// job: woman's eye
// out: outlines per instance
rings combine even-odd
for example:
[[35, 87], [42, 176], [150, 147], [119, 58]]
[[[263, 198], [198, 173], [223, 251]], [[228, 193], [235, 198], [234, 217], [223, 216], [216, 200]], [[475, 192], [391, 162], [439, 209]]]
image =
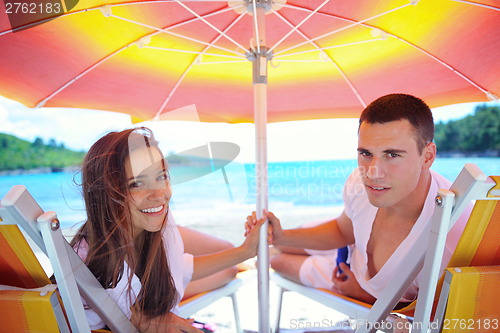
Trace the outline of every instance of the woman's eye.
[[158, 178], [159, 181], [164, 181], [169, 180], [169, 175], [165, 173], [165, 174], [160, 175]]
[[129, 183], [129, 188], [138, 188], [143, 184], [140, 182], [134, 182], [136, 181]]

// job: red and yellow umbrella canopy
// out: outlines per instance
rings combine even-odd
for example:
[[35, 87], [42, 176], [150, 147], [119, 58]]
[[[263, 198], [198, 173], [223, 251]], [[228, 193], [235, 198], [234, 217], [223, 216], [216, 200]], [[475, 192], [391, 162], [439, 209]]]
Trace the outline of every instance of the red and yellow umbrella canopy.
[[[253, 122], [252, 64], [246, 57], [256, 46], [253, 35], [252, 2], [236, 1], [112, 1], [82, 0], [75, 4], [66, 2], [59, 14], [16, 14], [10, 0], [5, 0], [0, 14], [0, 95], [19, 101], [27, 106], [87, 108], [123, 112], [144, 119], [149, 119], [174, 109], [195, 104], [202, 121]], [[266, 46], [268, 50], [268, 118], [270, 122], [293, 120], [344, 117], [357, 117], [367, 103], [385, 94], [395, 92], [409, 93], [423, 98], [432, 107], [465, 102], [486, 101], [500, 95], [500, 12], [496, 0], [481, 0], [480, 4], [467, 1], [441, 0], [423, 0], [413, 3], [406, 0], [335, 0], [287, 0], [266, 8]]]

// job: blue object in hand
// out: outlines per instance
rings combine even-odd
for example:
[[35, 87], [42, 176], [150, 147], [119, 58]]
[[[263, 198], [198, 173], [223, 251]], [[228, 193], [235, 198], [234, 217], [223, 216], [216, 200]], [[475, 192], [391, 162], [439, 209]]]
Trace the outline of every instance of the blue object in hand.
[[349, 253], [348, 247], [346, 246], [342, 248], [339, 248], [337, 251], [337, 258], [336, 260], [339, 274], [344, 272], [340, 269], [340, 263], [342, 262], [346, 264], [346, 265], [350, 267], [350, 265], [347, 261]]

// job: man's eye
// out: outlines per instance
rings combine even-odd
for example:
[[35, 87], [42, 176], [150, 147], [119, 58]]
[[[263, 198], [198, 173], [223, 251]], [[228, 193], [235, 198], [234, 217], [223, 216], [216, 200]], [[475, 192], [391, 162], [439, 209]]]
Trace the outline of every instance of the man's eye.
[[388, 156], [392, 158], [399, 157], [400, 155], [396, 153], [389, 153]]
[[360, 155], [364, 157], [368, 157], [372, 155], [368, 152], [362, 151], [358, 153], [360, 154]]

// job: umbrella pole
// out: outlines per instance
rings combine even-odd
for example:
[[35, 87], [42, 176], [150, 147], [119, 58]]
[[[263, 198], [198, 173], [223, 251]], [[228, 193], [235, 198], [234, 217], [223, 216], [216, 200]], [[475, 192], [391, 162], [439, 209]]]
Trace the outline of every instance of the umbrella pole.
[[[268, 209], [267, 149], [267, 113], [266, 109], [267, 103], [267, 86], [264, 84], [255, 84], [254, 89], [256, 141], [256, 184], [257, 192], [256, 205], [257, 217], [260, 218], [264, 209]], [[259, 332], [270, 332], [269, 323], [270, 323], [269, 316], [270, 309], [269, 302], [269, 252], [267, 240], [268, 221], [262, 227], [260, 231], [258, 253], [258, 293], [259, 315]]]
[[[252, 60], [254, 92], [254, 111], [256, 150], [256, 190], [257, 188], [256, 209], [257, 217], [260, 218], [264, 209], [268, 209], [267, 143], [267, 50], [264, 46], [266, 42], [265, 35], [265, 10], [263, 6], [254, 6], [254, 33], [256, 45], [256, 49], [253, 50], [254, 56]], [[265, 333], [270, 332], [270, 322], [269, 315], [270, 311], [269, 300], [269, 250], [267, 240], [268, 221], [261, 228], [259, 237], [258, 258], [258, 295], [259, 317], [259, 333]]]

